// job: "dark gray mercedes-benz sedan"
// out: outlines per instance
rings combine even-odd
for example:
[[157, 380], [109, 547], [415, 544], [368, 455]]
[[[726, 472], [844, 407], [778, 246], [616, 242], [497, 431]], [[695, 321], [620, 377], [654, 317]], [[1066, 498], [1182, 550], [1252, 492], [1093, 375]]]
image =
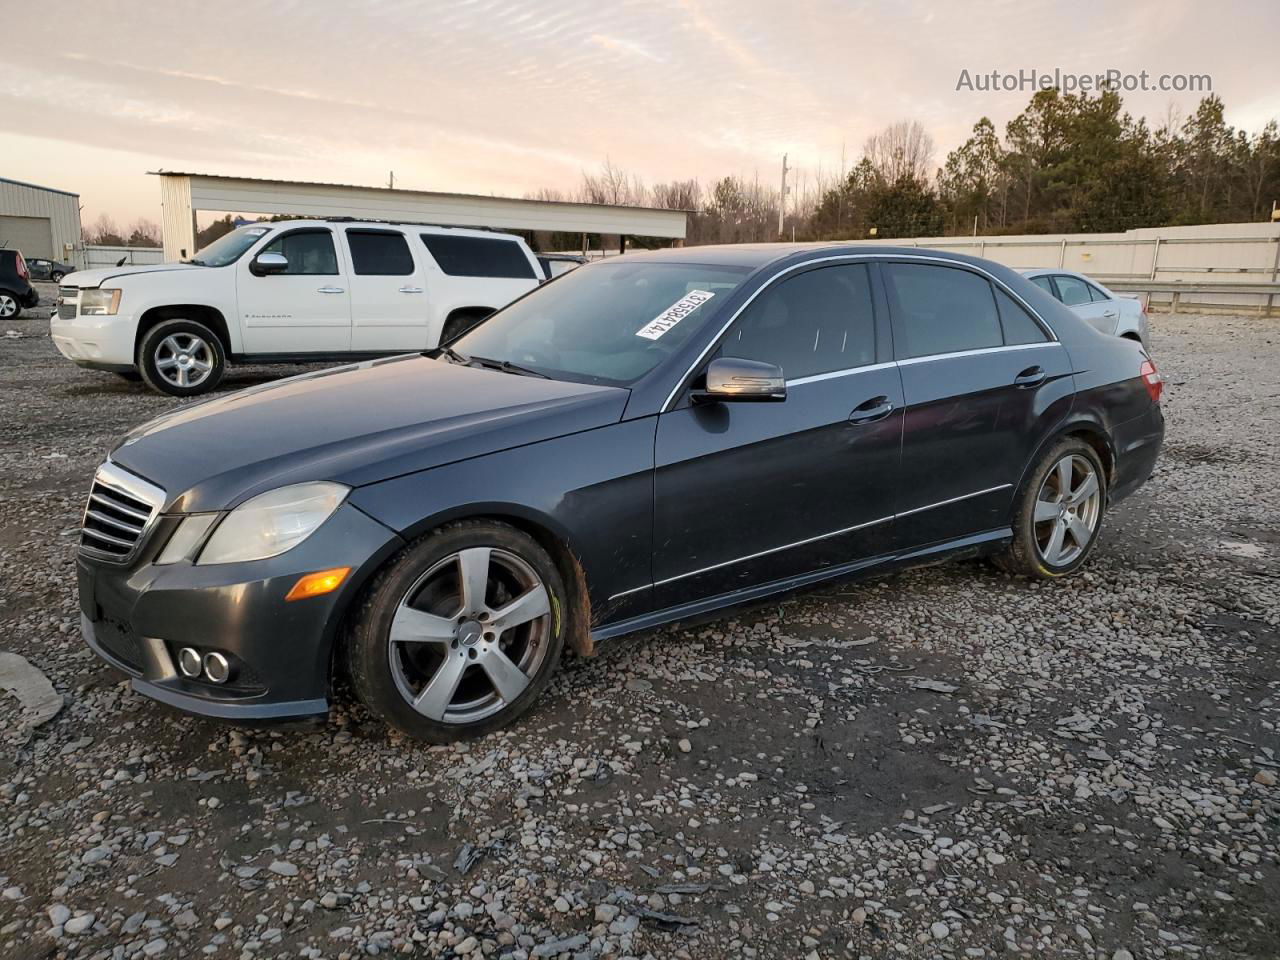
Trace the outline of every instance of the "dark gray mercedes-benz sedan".
[[957, 555], [990, 553], [1011, 573], [1048, 579], [1076, 572], [1097, 543], [1106, 509], [1148, 479], [1162, 443], [1161, 378], [1140, 344], [1103, 336], [1023, 276], [982, 259], [890, 247], [766, 245], [672, 249], [586, 265], [528, 294], [438, 352], [373, 360], [247, 390], [175, 411], [126, 435], [94, 477], [77, 563], [86, 641], [148, 696], [195, 713], [251, 722], [323, 716], [341, 674], [371, 711], [414, 736], [438, 742], [494, 730], [524, 712], [548, 683], [565, 646], [584, 654], [605, 639], [822, 581]]

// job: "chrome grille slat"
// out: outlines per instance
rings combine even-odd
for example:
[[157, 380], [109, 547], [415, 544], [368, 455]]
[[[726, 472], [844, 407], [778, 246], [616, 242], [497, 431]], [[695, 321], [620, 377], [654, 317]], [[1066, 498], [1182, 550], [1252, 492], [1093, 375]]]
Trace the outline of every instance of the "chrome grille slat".
[[77, 304], [73, 303], [58, 303], [58, 317], [63, 320], [71, 320], [76, 318], [77, 314]]
[[83, 515], [80, 548], [83, 553], [112, 562], [125, 562], [135, 554], [144, 541], [165, 502], [165, 494], [163, 490], [125, 471], [109, 461], [101, 466], [95, 476]]

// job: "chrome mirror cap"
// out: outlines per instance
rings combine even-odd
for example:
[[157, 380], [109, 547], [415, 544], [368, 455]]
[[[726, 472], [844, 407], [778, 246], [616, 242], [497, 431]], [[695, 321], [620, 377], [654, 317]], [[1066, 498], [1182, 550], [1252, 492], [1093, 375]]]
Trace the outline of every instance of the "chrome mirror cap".
[[705, 388], [693, 392], [693, 399], [698, 402], [776, 402], [786, 400], [786, 382], [782, 369], [776, 365], [759, 361], [728, 357], [714, 359], [707, 367]]

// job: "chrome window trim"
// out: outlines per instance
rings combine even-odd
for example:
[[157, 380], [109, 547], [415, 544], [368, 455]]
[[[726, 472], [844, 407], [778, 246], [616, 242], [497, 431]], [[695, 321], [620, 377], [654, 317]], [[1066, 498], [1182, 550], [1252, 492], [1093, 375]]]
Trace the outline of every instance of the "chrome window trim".
[[[167, 497], [165, 490], [123, 469], [108, 459], [98, 467], [91, 485], [99, 484], [152, 507], [150, 514], [128, 554], [119, 556], [83, 546], [83, 533], [79, 550], [97, 560], [118, 564], [126, 563], [136, 555], [148, 538], [159, 518]], [[87, 496], [81, 523], [82, 530], [89, 515], [92, 500]]]
[[889, 521], [923, 512], [934, 508], [952, 504], [1013, 487], [1012, 483], [1005, 483], [956, 497], [897, 513], [860, 524], [836, 530], [798, 541], [767, 549], [690, 571], [623, 591], [608, 597], [609, 602], [646, 589], [663, 585], [742, 562], [871, 527]]
[[792, 387], [851, 375], [859, 373], [888, 369], [892, 368], [898, 364], [895, 360], [881, 363], [876, 363], [842, 369], [809, 376], [786, 381], [788, 388]]
[[917, 357], [905, 358], [895, 362], [900, 366], [910, 365], [939, 360], [1004, 352], [1060, 346], [1060, 341], [1046, 341], [1038, 343], [1006, 345], [936, 354], [925, 355]]
[[[892, 254], [859, 253], [855, 254], [841, 254], [802, 261], [777, 272], [751, 294], [749, 298], [737, 308], [685, 372], [679, 378], [660, 408], [659, 413], [666, 413], [692, 373], [700, 366], [731, 326], [756, 298], [780, 279], [793, 271], [819, 264], [876, 260], [906, 260], [936, 263], [955, 268], [975, 271], [994, 283], [1026, 309], [1050, 340], [1045, 342], [1059, 342], [1058, 337], [1051, 327], [1030, 304], [1002, 281], [984, 268], [975, 264], [934, 256], [898, 253]], [[1009, 349], [1003, 347], [986, 349]]]

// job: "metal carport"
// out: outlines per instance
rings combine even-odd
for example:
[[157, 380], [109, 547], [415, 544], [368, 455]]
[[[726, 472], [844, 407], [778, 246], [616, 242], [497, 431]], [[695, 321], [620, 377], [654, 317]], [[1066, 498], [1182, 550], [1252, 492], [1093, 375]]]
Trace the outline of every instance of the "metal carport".
[[305, 182], [232, 177], [192, 173], [154, 171], [160, 179], [165, 260], [175, 260], [195, 253], [196, 210], [226, 212], [412, 221], [445, 225], [655, 237], [684, 240], [687, 220], [686, 211], [572, 202], [545, 201]]

